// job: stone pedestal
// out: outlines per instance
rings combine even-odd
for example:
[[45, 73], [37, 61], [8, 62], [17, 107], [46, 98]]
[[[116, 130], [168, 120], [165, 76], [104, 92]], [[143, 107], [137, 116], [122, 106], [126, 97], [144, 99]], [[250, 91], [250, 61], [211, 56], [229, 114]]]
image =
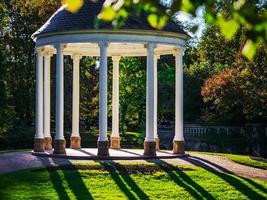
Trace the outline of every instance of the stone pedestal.
[[184, 141], [173, 141], [173, 154], [184, 154]]
[[53, 154], [66, 154], [66, 141], [64, 139], [60, 140], [55, 139], [54, 142], [54, 149]]
[[107, 156], [105, 157], [109, 156], [109, 141], [98, 141], [97, 143], [98, 151], [97, 155], [100, 156]]
[[147, 156], [156, 156], [156, 142], [145, 141], [144, 144], [144, 154], [142, 155]]
[[70, 148], [75, 149], [80, 149], [81, 147], [81, 138], [79, 137], [71, 137], [70, 142]]
[[111, 137], [110, 140], [111, 141], [110, 148], [115, 149], [120, 149], [120, 138], [118, 137]]
[[44, 140], [45, 150], [52, 150], [52, 138], [50, 137], [45, 137]]
[[45, 146], [45, 144], [44, 139], [39, 139], [35, 138], [34, 141], [34, 147], [33, 151], [36, 152], [44, 152]]
[[159, 138], [155, 138], [156, 146], [156, 151], [159, 151], [160, 149], [160, 142]]

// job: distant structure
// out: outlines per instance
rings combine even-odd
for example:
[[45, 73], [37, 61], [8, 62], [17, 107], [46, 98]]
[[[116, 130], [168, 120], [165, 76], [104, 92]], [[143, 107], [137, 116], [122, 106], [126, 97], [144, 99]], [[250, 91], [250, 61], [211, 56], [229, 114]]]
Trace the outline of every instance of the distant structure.
[[[142, 14], [129, 17], [122, 28], [118, 30], [113, 30], [111, 23], [96, 24], [96, 19], [101, 10], [104, 0], [99, 0], [96, 4], [89, 0], [85, 0], [82, 8], [76, 13], [71, 13], [66, 10], [66, 5], [61, 7], [41, 28], [31, 36], [36, 43], [36, 132], [34, 140], [34, 152], [42, 152], [53, 149], [54, 154], [66, 154], [66, 144], [64, 134], [64, 58], [65, 54], [71, 56], [73, 60], [73, 91], [71, 148], [77, 149], [82, 148], [80, 144], [81, 140], [79, 132], [79, 75], [80, 61], [81, 57], [86, 56], [90, 56], [99, 57], [100, 62], [99, 73], [99, 81], [100, 85], [99, 94], [99, 137], [97, 143], [99, 156], [109, 156], [109, 148], [120, 149], [119, 123], [119, 62], [121, 57], [136, 56], [147, 56], [146, 109], [146, 137], [144, 143], [144, 156], [156, 156], [156, 152], [159, 148], [159, 141], [157, 131], [157, 62], [160, 56], [169, 55], [175, 56], [176, 63], [175, 116], [175, 133], [173, 141], [173, 153], [176, 154], [184, 153], [183, 118], [183, 56], [185, 41], [190, 37], [176, 24], [171, 19], [162, 31], [153, 29], [148, 23], [146, 14]], [[52, 139], [50, 133], [50, 57], [56, 53], [56, 133], [52, 148]], [[112, 115], [112, 134], [110, 140], [110, 145], [107, 135], [107, 79], [108, 75], [107, 70], [107, 61], [108, 57], [112, 57], [113, 65]]]

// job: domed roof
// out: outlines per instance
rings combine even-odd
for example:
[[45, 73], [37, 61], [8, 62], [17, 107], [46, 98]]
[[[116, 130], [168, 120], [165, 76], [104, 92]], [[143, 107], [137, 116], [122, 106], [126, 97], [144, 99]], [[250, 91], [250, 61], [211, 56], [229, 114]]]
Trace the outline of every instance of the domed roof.
[[[66, 10], [66, 6], [63, 6], [57, 10], [47, 22], [38, 30], [32, 35], [33, 40], [46, 33], [51, 33], [64, 31], [91, 30], [110, 30], [113, 28], [111, 23], [104, 23], [96, 26], [96, 21], [97, 17], [101, 10], [104, 0], [98, 0], [96, 3], [89, 0], [84, 0], [84, 4], [82, 8], [76, 13], [72, 13]], [[124, 25], [119, 29], [126, 30], [156, 30], [152, 27], [151, 27], [147, 21], [147, 15], [143, 13], [139, 14], [141, 15], [130, 16], [126, 21]], [[162, 31], [182, 34], [187, 35], [182, 28], [173, 21], [169, 19], [169, 21]]]

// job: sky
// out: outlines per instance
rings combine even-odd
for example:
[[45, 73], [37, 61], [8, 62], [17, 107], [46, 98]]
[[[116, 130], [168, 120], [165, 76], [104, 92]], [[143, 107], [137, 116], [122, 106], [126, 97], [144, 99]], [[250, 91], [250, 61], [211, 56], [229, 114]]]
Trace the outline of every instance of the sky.
[[190, 22], [198, 25], [198, 27], [197, 31], [193, 34], [194, 33], [189, 33], [189, 35], [193, 37], [200, 38], [201, 35], [204, 28], [205, 28], [204, 13], [204, 6], [200, 7], [196, 10], [196, 17], [193, 17], [189, 14], [182, 12], [178, 12], [176, 17], [178, 20], [179, 21], [183, 23]]

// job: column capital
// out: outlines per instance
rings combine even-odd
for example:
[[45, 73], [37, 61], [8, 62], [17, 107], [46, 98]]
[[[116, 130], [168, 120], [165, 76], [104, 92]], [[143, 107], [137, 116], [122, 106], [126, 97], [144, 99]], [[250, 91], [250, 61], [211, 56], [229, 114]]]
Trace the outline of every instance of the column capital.
[[64, 44], [58, 43], [53, 45], [56, 50], [58, 51], [59, 50], [63, 51], [66, 47], [68, 45]]
[[99, 42], [98, 45], [100, 49], [103, 48], [107, 48], [109, 44], [107, 43], [109, 42]]
[[174, 51], [173, 55], [176, 56], [183, 56], [184, 54], [184, 50], [185, 52], [184, 48], [176, 48]]
[[154, 49], [158, 46], [157, 45], [156, 43], [148, 43], [144, 45], [145, 48], [153, 50]]
[[82, 55], [77, 53], [75, 53], [71, 55], [71, 57], [73, 60], [74, 61], [79, 61], [82, 57]]
[[35, 47], [35, 54], [42, 55], [43, 57], [44, 53], [44, 48], [42, 47]]
[[119, 62], [121, 58], [121, 56], [112, 56], [112, 61], [115, 62]]
[[44, 52], [44, 56], [47, 58], [51, 58], [53, 56], [53, 52], [51, 50], [47, 50]]

